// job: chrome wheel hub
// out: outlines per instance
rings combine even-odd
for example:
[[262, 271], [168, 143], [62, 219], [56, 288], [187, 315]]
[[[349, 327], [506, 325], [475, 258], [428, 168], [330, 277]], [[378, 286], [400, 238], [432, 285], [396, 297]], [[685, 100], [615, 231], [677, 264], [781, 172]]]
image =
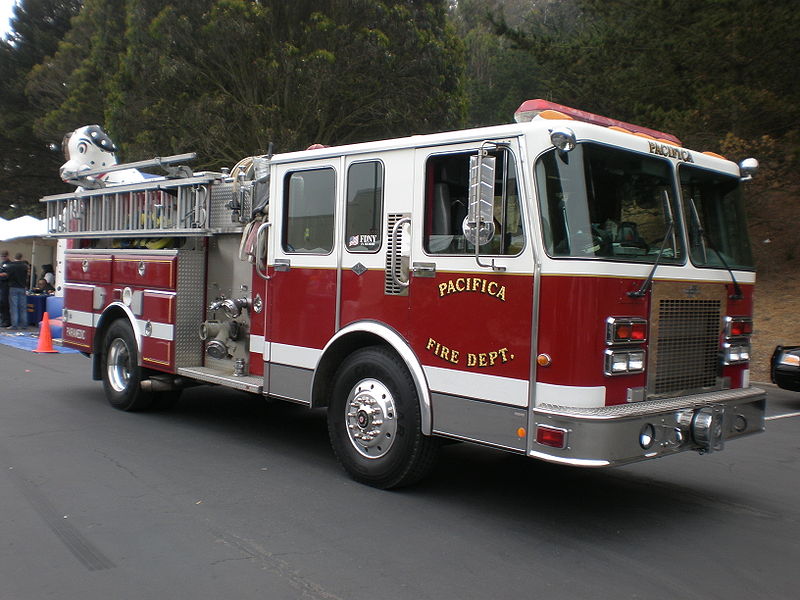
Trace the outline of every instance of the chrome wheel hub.
[[390, 449], [395, 439], [397, 428], [397, 417], [394, 398], [386, 386], [376, 379], [364, 379], [355, 385], [348, 396], [345, 408], [345, 421], [350, 442], [361, 455], [367, 458], [379, 458], [385, 455]]
[[111, 343], [108, 351], [107, 370], [108, 380], [112, 388], [117, 392], [123, 392], [127, 389], [131, 372], [131, 359], [127, 344], [121, 338], [115, 338]]

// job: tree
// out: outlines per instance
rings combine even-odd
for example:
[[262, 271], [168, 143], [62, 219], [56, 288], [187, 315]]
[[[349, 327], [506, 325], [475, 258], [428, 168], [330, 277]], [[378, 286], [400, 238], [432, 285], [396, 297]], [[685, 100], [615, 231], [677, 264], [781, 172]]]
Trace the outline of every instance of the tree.
[[[554, 7], [563, 13], [555, 28], [540, 21], [519, 29], [498, 21], [498, 32], [532, 54], [542, 65], [545, 94], [567, 104], [672, 131], [691, 146], [717, 150], [728, 133], [747, 138], [765, 134], [783, 136], [800, 127], [800, 91], [794, 83], [800, 73], [800, 65], [794, 60], [798, 47], [800, 16], [793, 2], [782, 0], [755, 3], [748, 0], [721, 0], [699, 3], [688, 0], [664, 0], [657, 2], [637, 2], [630, 0], [574, 0]], [[563, 19], [564, 10], [572, 13], [570, 19]]]
[[[4, 40], [0, 40], [0, 216], [18, 216], [19, 212], [37, 212], [39, 192], [56, 191], [60, 188], [58, 180], [52, 178], [61, 160], [47, 150], [43, 141], [35, 136], [33, 130], [35, 108], [24, 92], [28, 72], [56, 49], [58, 43], [69, 29], [71, 18], [79, 12], [80, 0], [23, 0], [16, 6], [11, 23], [11, 32]], [[18, 210], [17, 214], [9, 207], [13, 204]]]
[[195, 11], [198, 20], [172, 3], [152, 17], [148, 25], [128, 26], [129, 49], [121, 63], [120, 75], [115, 81], [114, 102], [108, 115], [112, 128], [120, 132], [133, 155], [144, 155], [149, 147], [199, 151], [208, 166], [230, 164], [248, 153], [265, 152], [271, 140], [280, 150], [299, 149], [313, 143], [336, 144], [417, 132], [439, 130], [460, 125], [464, 118], [462, 45], [446, 22], [444, 2], [374, 1], [262, 1], [222, 0], [210, 3], [210, 11]]

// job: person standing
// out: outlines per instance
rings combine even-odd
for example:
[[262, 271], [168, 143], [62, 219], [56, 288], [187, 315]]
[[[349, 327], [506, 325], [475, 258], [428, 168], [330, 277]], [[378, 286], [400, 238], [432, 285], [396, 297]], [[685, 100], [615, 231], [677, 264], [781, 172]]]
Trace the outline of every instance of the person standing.
[[9, 295], [8, 278], [5, 272], [6, 265], [10, 262], [7, 249], [2, 251], [0, 251], [0, 327], [6, 327], [10, 326], [9, 299]]
[[8, 279], [11, 328], [16, 329], [27, 329], [27, 301], [26, 292], [28, 272], [28, 263], [22, 260], [22, 253], [17, 253], [14, 257], [14, 261], [8, 263], [5, 268]]

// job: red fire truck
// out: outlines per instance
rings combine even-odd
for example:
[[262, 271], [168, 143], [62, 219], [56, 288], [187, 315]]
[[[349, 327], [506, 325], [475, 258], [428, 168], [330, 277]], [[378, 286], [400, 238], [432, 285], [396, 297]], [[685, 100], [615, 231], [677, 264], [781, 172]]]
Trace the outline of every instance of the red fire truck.
[[173, 167], [167, 177], [105, 187], [87, 173], [86, 181], [95, 183], [68, 194], [45, 197], [50, 233], [71, 239], [65, 262], [64, 343], [92, 357], [93, 379], [102, 380], [110, 405], [129, 412], [172, 401], [188, 384], [213, 384], [313, 407], [327, 407], [329, 435], [338, 460], [354, 479], [384, 489], [415, 482], [429, 470], [442, 438], [467, 441], [565, 465], [604, 467], [694, 450], [704, 453], [720, 450], [727, 441], [764, 430], [765, 393], [749, 384], [754, 274], [740, 187], [758, 167], [752, 158], [737, 165], [715, 154], [685, 149], [675, 136], [539, 100], [522, 103], [513, 124], [256, 157], [218, 174]]

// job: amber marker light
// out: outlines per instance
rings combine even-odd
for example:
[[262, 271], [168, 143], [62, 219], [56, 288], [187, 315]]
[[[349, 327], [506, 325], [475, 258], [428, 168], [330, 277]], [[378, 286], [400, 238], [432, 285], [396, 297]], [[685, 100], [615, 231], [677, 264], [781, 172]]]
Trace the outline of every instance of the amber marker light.
[[537, 356], [537, 364], [541, 367], [545, 367], [549, 366], [552, 362], [551, 358], [547, 353], [542, 353]]
[[525, 438], [527, 433], [525, 428], [523, 427], [519, 427], [517, 430], [517, 436], [520, 438]]

